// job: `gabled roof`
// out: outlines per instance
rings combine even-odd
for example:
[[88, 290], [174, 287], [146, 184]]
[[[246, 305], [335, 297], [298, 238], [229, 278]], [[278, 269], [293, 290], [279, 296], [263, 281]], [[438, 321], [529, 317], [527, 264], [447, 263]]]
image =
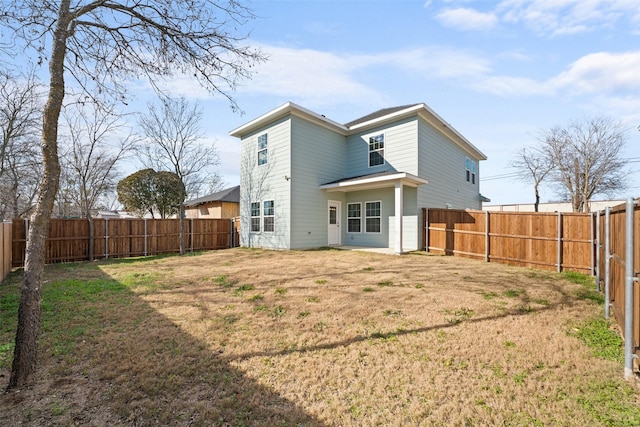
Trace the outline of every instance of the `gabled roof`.
[[411, 107], [414, 107], [422, 104], [412, 104], [408, 105], [394, 107], [386, 108], [381, 109], [345, 124], [346, 127], [350, 128], [350, 127], [382, 117], [386, 116]]
[[412, 104], [382, 109], [354, 120], [343, 125], [329, 119], [322, 115], [315, 113], [292, 102], [289, 102], [231, 131], [229, 135], [241, 138], [267, 125], [277, 119], [291, 115], [299, 117], [334, 131], [344, 136], [348, 136], [375, 127], [379, 127], [398, 120], [414, 116], [418, 116], [424, 120], [464, 150], [480, 160], [487, 160], [486, 155], [482, 152], [454, 128], [424, 103]]
[[240, 203], [240, 185], [232, 187], [210, 195], [205, 196], [184, 202], [186, 207], [193, 207], [202, 204], [210, 202], [231, 202]]

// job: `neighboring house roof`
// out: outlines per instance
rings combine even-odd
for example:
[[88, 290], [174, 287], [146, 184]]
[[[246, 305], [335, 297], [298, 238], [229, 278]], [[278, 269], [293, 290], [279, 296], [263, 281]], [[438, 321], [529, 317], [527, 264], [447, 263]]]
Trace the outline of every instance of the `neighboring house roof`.
[[240, 203], [240, 186], [238, 185], [233, 187], [205, 196], [191, 200], [185, 202], [185, 207], [194, 207], [205, 203], [212, 202], [231, 202]]
[[288, 115], [292, 115], [303, 118], [324, 127], [332, 130], [342, 135], [347, 136], [366, 129], [381, 126], [394, 121], [408, 117], [418, 115], [465, 150], [471, 153], [480, 160], [487, 160], [486, 155], [482, 152], [424, 103], [413, 104], [382, 109], [367, 115], [343, 125], [291, 102], [289, 102], [231, 131], [230, 136], [241, 137], [256, 131], [277, 119]]

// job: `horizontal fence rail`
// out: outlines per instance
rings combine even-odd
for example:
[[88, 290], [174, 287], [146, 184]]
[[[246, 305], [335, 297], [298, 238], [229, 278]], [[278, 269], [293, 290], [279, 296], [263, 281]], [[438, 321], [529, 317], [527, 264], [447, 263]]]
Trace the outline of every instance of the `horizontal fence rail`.
[[[180, 227], [178, 219], [93, 219], [94, 229], [93, 249], [94, 259], [100, 259], [145, 256], [180, 252]], [[88, 219], [51, 219], [46, 246], [46, 263], [71, 262], [89, 260], [90, 228]], [[235, 219], [185, 219], [185, 250], [190, 252], [203, 250], [224, 249], [238, 245], [237, 228]], [[12, 267], [21, 267], [24, 263], [29, 224], [29, 220], [13, 220]]]
[[426, 218], [423, 240], [426, 244], [426, 251], [460, 256], [513, 265], [558, 271], [573, 271], [592, 274], [595, 266], [594, 221], [592, 214], [578, 213], [526, 213], [439, 209], [423, 209], [423, 218]]

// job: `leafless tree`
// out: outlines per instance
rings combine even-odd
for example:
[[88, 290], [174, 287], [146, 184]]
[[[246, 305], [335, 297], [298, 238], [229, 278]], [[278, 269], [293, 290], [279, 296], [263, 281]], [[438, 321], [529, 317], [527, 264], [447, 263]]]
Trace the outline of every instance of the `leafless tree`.
[[518, 170], [519, 178], [524, 181], [533, 183], [534, 187], [535, 200], [534, 209], [538, 213], [540, 200], [540, 187], [542, 183], [549, 175], [553, 169], [553, 163], [550, 158], [546, 156], [544, 152], [535, 147], [523, 147], [517, 154], [515, 159], [512, 163], [512, 167]]
[[94, 224], [92, 212], [107, 193], [114, 191], [117, 183], [117, 164], [132, 152], [136, 141], [132, 134], [125, 128], [123, 117], [115, 108], [114, 103], [90, 101], [71, 105], [65, 108], [64, 114], [69, 135], [63, 147], [61, 159], [65, 178], [61, 183], [60, 191], [79, 208], [81, 216], [89, 220], [89, 259], [94, 260]]
[[[250, 77], [250, 66], [264, 59], [261, 53], [243, 44], [246, 35], [236, 35], [240, 27], [253, 17], [250, 11], [237, 0], [147, 0], [143, 2], [124, 0], [72, 0], [47, 1], [37, 0], [15, 0], [0, 3], [0, 21], [3, 36], [1, 54], [35, 54], [34, 62], [48, 65], [49, 75], [47, 102], [44, 109], [41, 146], [44, 171], [29, 234], [21, 293], [13, 363], [8, 389], [24, 386], [33, 381], [36, 371], [46, 237], [59, 183], [60, 169], [58, 153], [58, 121], [66, 92], [78, 91], [87, 96], [97, 93], [107, 93], [126, 100], [126, 82], [131, 78], [147, 77], [152, 84], [176, 73], [190, 75], [212, 93], [223, 94], [235, 110], [238, 106], [230, 95], [239, 80]], [[77, 85], [66, 86], [65, 77], [75, 81]]]
[[[275, 150], [270, 149], [267, 163], [258, 165], [258, 153], [249, 143], [245, 142], [241, 149], [241, 156], [240, 163], [241, 171], [240, 194], [241, 223], [240, 232], [242, 236], [241, 241], [245, 242], [248, 247], [253, 247], [254, 243], [253, 238], [255, 234], [253, 229], [252, 218], [252, 203], [261, 203], [264, 199], [271, 191], [271, 180], [269, 179], [275, 166]], [[258, 209], [262, 209], [261, 205]]]
[[38, 148], [38, 138], [40, 134], [39, 119], [42, 112], [42, 106], [40, 92], [41, 87], [33, 75], [21, 76], [14, 76], [2, 71], [0, 75], [0, 130], [1, 134], [0, 145], [0, 217], [9, 219], [16, 218], [25, 214], [29, 211], [33, 203], [36, 185], [33, 184], [40, 176], [41, 166], [36, 159]]
[[625, 167], [626, 163], [621, 157], [622, 150], [626, 143], [627, 139], [623, 125], [607, 117], [595, 117], [572, 122], [567, 128], [555, 127], [544, 131], [539, 139], [541, 146], [541, 150], [554, 167], [552, 174], [553, 180], [559, 185], [561, 193], [565, 195], [571, 201], [574, 212], [588, 212], [590, 199], [596, 195], [604, 195], [611, 196], [627, 188], [626, 179], [628, 173]]
[[159, 104], [155, 103], [149, 105], [147, 112], [140, 115], [139, 126], [143, 134], [139, 150], [141, 162], [147, 167], [159, 171], [169, 171], [175, 173], [182, 181], [187, 192], [182, 199], [179, 207], [180, 229], [180, 253], [184, 254], [185, 250], [184, 233], [184, 202], [187, 196], [198, 193], [199, 188], [207, 181], [211, 168], [218, 164], [218, 154], [213, 144], [207, 146], [202, 143], [203, 136], [200, 129], [200, 125], [202, 118], [202, 112], [197, 104], [192, 105], [184, 98], [161, 98]]

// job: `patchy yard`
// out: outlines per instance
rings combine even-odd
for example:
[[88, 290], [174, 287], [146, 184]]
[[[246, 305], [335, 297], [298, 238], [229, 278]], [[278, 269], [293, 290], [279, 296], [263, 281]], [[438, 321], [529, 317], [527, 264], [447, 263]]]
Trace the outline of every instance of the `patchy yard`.
[[[413, 254], [400, 257], [370, 253], [329, 250], [280, 252], [237, 249], [188, 256], [51, 266], [47, 270], [38, 383], [31, 389], [0, 395], [0, 425], [213, 425], [228, 426], [501, 425], [640, 426], [639, 393], [623, 380], [618, 338], [602, 320], [598, 295], [563, 275], [454, 258]], [[0, 387], [4, 389], [8, 381], [15, 329], [20, 275], [16, 272], [0, 289]]]

